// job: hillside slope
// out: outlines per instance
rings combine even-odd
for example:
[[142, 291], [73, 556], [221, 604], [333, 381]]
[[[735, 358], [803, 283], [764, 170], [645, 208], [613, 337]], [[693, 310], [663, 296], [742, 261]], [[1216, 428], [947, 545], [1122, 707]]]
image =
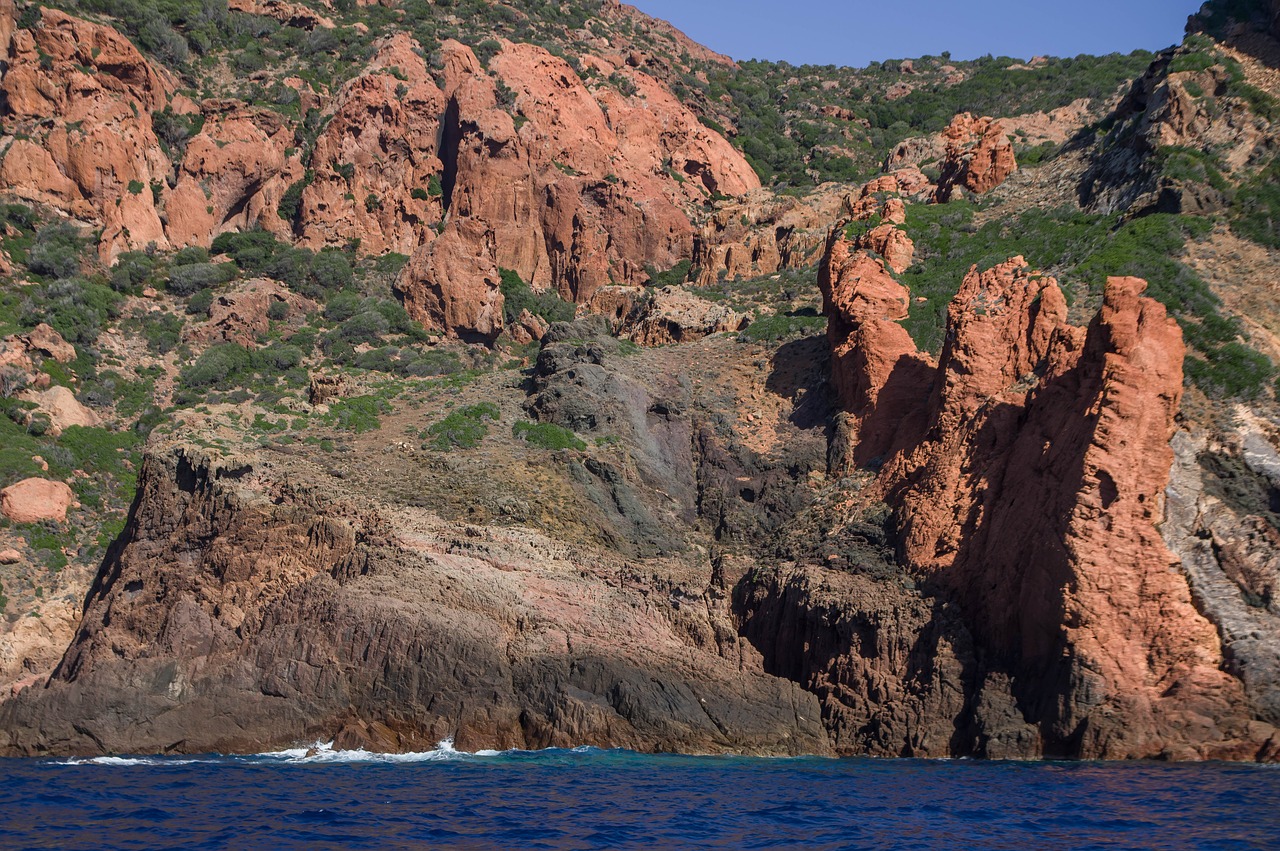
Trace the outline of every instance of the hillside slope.
[[1185, 42], [1153, 56], [893, 60], [860, 70], [733, 62], [619, 2], [402, 1], [379, 3], [0, 3], [0, 195], [0, 511], [0, 752], [248, 751], [332, 738], [346, 747], [410, 751], [452, 735], [462, 748], [598, 745], [662, 751], [962, 756], [1277, 760], [1280, 751], [1280, 419], [1277, 415], [1280, 49], [1271, 2], [1212, 3], [1190, 22]]

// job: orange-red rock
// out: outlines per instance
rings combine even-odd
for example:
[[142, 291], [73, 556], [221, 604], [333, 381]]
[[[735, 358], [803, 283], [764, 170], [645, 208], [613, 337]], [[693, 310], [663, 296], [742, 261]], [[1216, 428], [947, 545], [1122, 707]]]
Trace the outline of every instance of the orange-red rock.
[[331, 29], [335, 27], [333, 20], [300, 3], [291, 3], [286, 0], [229, 0], [228, 7], [231, 11], [274, 18], [287, 26], [310, 30], [316, 28]]
[[206, 101], [202, 106], [207, 119], [200, 133], [189, 141], [175, 188], [166, 193], [164, 208], [169, 241], [176, 246], [195, 245], [209, 246], [218, 233], [261, 228], [288, 239], [291, 227], [277, 213], [281, 198], [292, 183], [302, 178], [304, 169], [297, 155], [288, 153], [294, 142], [294, 131], [275, 112], [247, 107], [236, 101]]
[[27, 478], [0, 491], [0, 513], [15, 523], [65, 522], [67, 509], [75, 502], [72, 491], [65, 483], [37, 478]]
[[452, 220], [438, 239], [418, 249], [402, 272], [397, 285], [404, 298], [404, 305], [410, 316], [427, 328], [448, 332], [469, 342], [492, 342], [504, 329], [503, 314], [504, 299], [499, 289], [500, 273], [488, 250], [488, 232], [483, 223], [472, 219]]
[[905, 232], [890, 222], [878, 226], [860, 235], [856, 241], [857, 247], [867, 249], [875, 252], [883, 257], [888, 267], [894, 272], [900, 274], [910, 267], [914, 258], [914, 243]]
[[40, 323], [28, 333], [19, 336], [21, 341], [29, 351], [38, 352], [61, 363], [70, 363], [77, 358], [75, 347], [64, 339], [59, 333], [46, 323]]
[[1276, 731], [1253, 718], [1240, 681], [1227, 674], [1216, 629], [1191, 604], [1189, 587], [1157, 530], [1173, 455], [1168, 443], [1181, 396], [1184, 348], [1179, 327], [1158, 303], [1141, 295], [1146, 283], [1129, 277], [1108, 280], [1102, 310], [1087, 330], [1068, 325], [1066, 302], [1054, 281], [1031, 272], [1021, 258], [967, 276], [949, 312], [946, 344], [936, 368], [920, 355], [895, 319], [905, 315], [904, 292], [836, 235], [821, 275], [833, 354], [833, 378], [847, 421], [848, 442], [837, 455], [878, 470], [873, 491], [895, 507], [900, 555], [910, 568], [955, 595], [992, 678], [1007, 678], [1024, 717], [1044, 754], [1099, 758], [1256, 758]]
[[909, 292], [890, 275], [882, 261], [855, 247], [834, 230], [818, 276], [828, 322], [828, 337], [832, 351], [832, 382], [842, 408], [852, 417], [859, 438], [852, 454], [859, 464], [884, 456], [895, 438], [910, 431], [905, 420], [921, 420], [918, 402], [923, 377], [932, 366], [927, 357], [919, 355], [909, 333], [899, 323], [909, 312]]
[[[472, 51], [453, 41], [442, 47], [445, 107], [439, 133], [442, 201], [447, 223], [439, 240], [426, 236], [397, 284], [416, 316], [443, 330], [455, 331], [451, 316], [466, 320], [457, 333], [492, 337], [502, 330], [500, 317], [482, 320], [487, 331], [479, 332], [475, 323], [488, 315], [495, 269], [512, 269], [537, 290], [552, 288], [569, 301], [588, 303], [596, 291], [611, 284], [635, 285], [649, 281], [651, 269], [666, 270], [693, 256], [693, 227], [686, 211], [716, 193], [737, 194], [759, 187], [758, 179], [739, 153], [722, 138], [706, 128], [656, 80], [628, 66], [616, 69], [636, 90], [626, 95], [609, 85], [588, 87], [568, 63], [536, 45], [507, 43], [489, 63], [502, 88], [481, 68]], [[448, 252], [459, 264], [430, 261], [433, 252]], [[482, 302], [464, 311], [462, 301], [481, 296]]]
[[1017, 168], [1013, 147], [1000, 122], [987, 117], [975, 118], [968, 113], [961, 113], [955, 117], [944, 132], [945, 152], [936, 199], [943, 204], [950, 199], [957, 186], [978, 194], [989, 192], [1004, 182]]
[[49, 204], [78, 217], [95, 218], [103, 224], [99, 252], [108, 260], [123, 249], [167, 245], [151, 186], [161, 184], [170, 167], [152, 130], [150, 114], [165, 103], [174, 86], [167, 74], [155, 68], [116, 30], [44, 7], [35, 30], [16, 30], [9, 42], [6, 71], [0, 85], [11, 117], [30, 139], [10, 149], [0, 170], [0, 184], [20, 197]]
[[102, 422], [95, 412], [78, 401], [71, 390], [63, 386], [55, 386], [43, 391], [27, 391], [21, 398], [35, 404], [37, 410], [49, 417], [49, 435], [60, 436], [65, 429], [72, 426], [91, 427], [98, 425]]
[[339, 246], [358, 238], [362, 249], [376, 255], [392, 251], [408, 255], [423, 241], [427, 230], [443, 218], [443, 198], [431, 185], [433, 176], [438, 182], [444, 168], [437, 154], [437, 135], [446, 104], [417, 51], [421, 48], [405, 34], [397, 34], [383, 43], [365, 73], [346, 84], [337, 96], [332, 118], [317, 141], [310, 165], [314, 178], [303, 194], [298, 227], [304, 243], [312, 247]]
[[215, 297], [209, 308], [209, 319], [201, 324], [187, 327], [185, 340], [200, 343], [233, 342], [248, 347], [255, 347], [259, 339], [268, 333], [272, 325], [268, 312], [273, 304], [282, 303], [288, 305], [290, 315], [298, 319], [320, 310], [320, 305], [288, 289], [284, 284], [271, 279], [255, 278], [238, 284]]

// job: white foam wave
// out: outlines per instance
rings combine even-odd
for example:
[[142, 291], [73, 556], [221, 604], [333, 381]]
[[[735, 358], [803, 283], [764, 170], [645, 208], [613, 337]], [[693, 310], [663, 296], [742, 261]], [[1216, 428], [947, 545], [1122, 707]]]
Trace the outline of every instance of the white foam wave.
[[90, 758], [73, 758], [58, 762], [59, 765], [97, 765], [121, 767], [136, 766], [169, 766], [193, 764], [199, 760], [150, 757], [132, 757], [101, 756]]
[[414, 763], [452, 760], [501, 755], [499, 751], [481, 751], [474, 754], [456, 750], [450, 737], [438, 743], [436, 749], [429, 751], [391, 754], [371, 752], [362, 749], [352, 750], [336, 750], [333, 742], [316, 742], [308, 747], [300, 747], [259, 754], [258, 758], [295, 764], [378, 763]]

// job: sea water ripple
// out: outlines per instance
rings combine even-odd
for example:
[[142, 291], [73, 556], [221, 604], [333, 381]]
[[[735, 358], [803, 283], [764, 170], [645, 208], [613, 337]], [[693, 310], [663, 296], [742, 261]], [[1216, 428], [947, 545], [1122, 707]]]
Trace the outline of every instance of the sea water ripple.
[[1060, 763], [660, 756], [591, 749], [463, 753], [444, 741], [438, 749], [418, 754], [388, 755], [336, 750], [329, 743], [252, 756], [121, 757], [63, 760], [0, 760], [0, 846], [7, 848], [118, 849], [187, 848], [530, 848], [534, 849], [717, 848], [1251, 849], [1280, 848], [1280, 770], [1248, 764]]

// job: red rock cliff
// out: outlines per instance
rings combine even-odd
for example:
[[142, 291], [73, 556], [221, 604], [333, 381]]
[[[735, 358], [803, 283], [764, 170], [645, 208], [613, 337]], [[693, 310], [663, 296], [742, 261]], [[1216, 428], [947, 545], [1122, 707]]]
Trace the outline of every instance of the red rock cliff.
[[1093, 758], [1199, 757], [1251, 758], [1275, 746], [1275, 729], [1254, 719], [1240, 682], [1226, 673], [1216, 629], [1193, 607], [1187, 582], [1157, 531], [1172, 459], [1169, 443], [1181, 396], [1184, 348], [1180, 330], [1161, 305], [1141, 295], [1146, 282], [1131, 278], [1110, 278], [1100, 312], [1087, 329], [1068, 325], [1065, 301], [1055, 281], [1032, 273], [1021, 258], [967, 276], [949, 312], [945, 347], [935, 368], [895, 321], [905, 315], [906, 290], [891, 279], [881, 263], [836, 237], [830, 245], [821, 278], [834, 356], [833, 379], [850, 424], [844, 457], [880, 468], [872, 490], [895, 509], [900, 555], [909, 568], [961, 605], [989, 674], [1008, 679], [1022, 717], [1036, 730], [1044, 753]]
[[[693, 257], [692, 213], [715, 195], [741, 195], [761, 185], [745, 159], [722, 137], [705, 127], [662, 83], [620, 58], [582, 57], [577, 68], [536, 45], [506, 43], [487, 69], [461, 43], [447, 42], [442, 49], [443, 82], [438, 85], [414, 40], [401, 33], [384, 40], [365, 70], [330, 98], [299, 80], [286, 81], [328, 118], [307, 162], [299, 158], [295, 125], [288, 119], [229, 100], [191, 101], [174, 93], [174, 82], [113, 29], [45, 8], [34, 30], [16, 29], [15, 8], [0, 6], [0, 40], [7, 64], [0, 86], [5, 98], [6, 130], [18, 136], [0, 161], [0, 188], [103, 226], [100, 253], [108, 261], [122, 250], [210, 243], [218, 233], [260, 227], [313, 248], [358, 244], [363, 252], [413, 255], [399, 283], [411, 314], [428, 327], [470, 339], [491, 340], [502, 331], [502, 300], [496, 289], [497, 269], [511, 268], [537, 289], [555, 288], [566, 299], [585, 304], [603, 285], [645, 283], [651, 269], [665, 270]], [[167, 109], [203, 117], [203, 130], [190, 141], [177, 168], [160, 148], [151, 114]], [[291, 186], [302, 193], [295, 210], [280, 208]], [[265, 4], [266, 13], [293, 16], [290, 4]], [[605, 12], [630, 17], [635, 11], [613, 4]]]

